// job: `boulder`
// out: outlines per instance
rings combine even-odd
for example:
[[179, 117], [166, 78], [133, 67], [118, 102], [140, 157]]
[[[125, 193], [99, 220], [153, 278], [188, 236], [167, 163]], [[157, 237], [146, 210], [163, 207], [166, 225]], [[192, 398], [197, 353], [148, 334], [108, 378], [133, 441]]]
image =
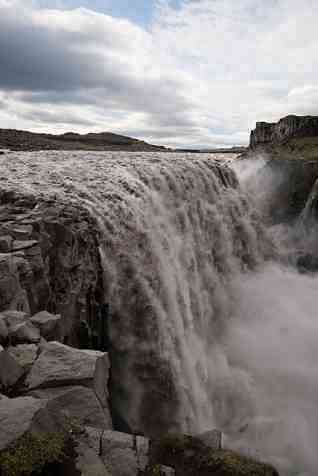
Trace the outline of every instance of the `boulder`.
[[10, 346], [7, 350], [10, 355], [15, 359], [24, 370], [28, 370], [32, 366], [35, 361], [37, 357], [38, 347], [34, 344], [21, 344], [14, 347]]
[[77, 443], [76, 448], [77, 457], [76, 462], [76, 467], [78, 471], [80, 471], [81, 476], [113, 476], [106, 468], [101, 459], [95, 451], [82, 440]]
[[26, 312], [19, 311], [15, 310], [7, 310], [0, 313], [0, 318], [4, 318], [5, 321], [9, 329], [13, 328], [14, 327], [19, 324], [26, 322], [29, 318], [29, 314]]
[[40, 331], [41, 336], [48, 340], [56, 340], [60, 338], [59, 324], [61, 319], [61, 315], [55, 315], [50, 313], [46, 311], [42, 311], [32, 316], [30, 320], [34, 326], [36, 326]]
[[[112, 426], [110, 413], [108, 403], [108, 391], [109, 363], [108, 354], [97, 351], [72, 348], [58, 342], [50, 342], [43, 345], [41, 353], [35, 362], [26, 380], [26, 384], [29, 390], [40, 389], [52, 387], [79, 386], [78, 385], [90, 388], [94, 391], [103, 411], [104, 416], [100, 423], [104, 427], [111, 428]], [[87, 393], [85, 398], [89, 398]], [[83, 399], [85, 394], [82, 394]]]
[[98, 351], [88, 350], [81, 350], [67, 346], [58, 342], [49, 342], [42, 347], [41, 353], [32, 368], [27, 378], [26, 383], [29, 389], [44, 388], [57, 386], [76, 385], [83, 385], [91, 387], [98, 386], [98, 382], [94, 382], [98, 359], [102, 359], [103, 365], [103, 370], [107, 372], [106, 379], [103, 375], [104, 382], [106, 382], [108, 375], [108, 369], [103, 363], [109, 360], [107, 354]]
[[111, 429], [112, 425], [108, 411], [105, 413], [103, 408], [100, 403], [93, 390], [89, 388], [81, 386], [69, 386], [67, 387], [51, 388], [32, 391], [29, 395], [38, 398], [50, 400], [50, 409], [54, 412], [59, 412], [74, 421], [83, 426], [89, 426], [104, 429]]
[[113, 476], [137, 476], [147, 468], [148, 460], [149, 440], [140, 436], [131, 435], [114, 431], [104, 431], [101, 437], [100, 455], [105, 465]]
[[12, 344], [20, 344], [27, 343], [32, 344], [39, 343], [41, 338], [39, 329], [34, 326], [31, 322], [27, 321], [20, 324], [14, 326], [9, 329], [9, 339]]
[[0, 389], [4, 390], [8, 390], [14, 386], [24, 374], [24, 370], [20, 364], [16, 361], [14, 357], [12, 357], [8, 351], [0, 349]]
[[4, 449], [17, 440], [28, 431], [45, 431], [52, 432], [57, 430], [57, 429], [54, 419], [45, 412], [41, 412], [41, 410], [45, 409], [47, 402], [43, 400], [37, 399], [30, 397], [20, 397], [12, 399], [0, 399], [0, 451]]

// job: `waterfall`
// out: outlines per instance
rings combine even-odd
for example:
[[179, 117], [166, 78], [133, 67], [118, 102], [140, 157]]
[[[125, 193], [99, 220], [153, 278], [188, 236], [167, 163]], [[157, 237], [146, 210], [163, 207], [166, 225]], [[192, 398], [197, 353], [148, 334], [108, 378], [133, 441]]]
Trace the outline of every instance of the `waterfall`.
[[318, 463], [314, 444], [318, 437], [318, 421], [315, 415], [318, 357], [316, 353], [318, 330], [315, 308], [317, 289], [315, 277], [299, 273], [280, 258], [284, 253], [282, 242], [277, 240], [272, 230], [264, 226], [253, 197], [239, 183], [233, 170], [211, 155], [148, 153], [41, 152], [10, 154], [10, 162], [0, 158], [1, 180], [10, 188], [47, 197], [53, 196], [62, 202], [79, 204], [90, 212], [98, 225], [100, 254], [104, 272], [105, 300], [110, 310], [108, 326], [112, 369], [111, 390], [112, 407], [117, 428], [153, 435], [173, 430], [196, 433], [217, 427], [225, 433], [225, 445], [271, 460], [286, 474], [314, 476]]

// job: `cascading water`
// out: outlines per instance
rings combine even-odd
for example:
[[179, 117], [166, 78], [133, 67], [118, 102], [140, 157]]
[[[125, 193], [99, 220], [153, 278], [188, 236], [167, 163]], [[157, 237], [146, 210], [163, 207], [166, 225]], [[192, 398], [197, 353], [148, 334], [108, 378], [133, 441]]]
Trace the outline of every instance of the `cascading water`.
[[99, 225], [101, 258], [104, 270], [105, 300], [110, 306], [109, 338], [112, 367], [111, 395], [114, 415], [119, 428], [149, 434], [159, 434], [171, 429], [194, 433], [217, 427], [225, 433], [226, 444], [270, 460], [287, 474], [314, 475], [318, 462], [313, 445], [318, 436], [315, 408], [317, 358], [315, 348], [318, 336], [314, 308], [317, 291], [316, 280], [279, 264], [278, 252], [273, 239], [263, 225], [251, 198], [239, 186], [234, 172], [208, 155], [77, 153], [12, 153], [0, 158], [0, 185], [79, 204], [88, 210]]

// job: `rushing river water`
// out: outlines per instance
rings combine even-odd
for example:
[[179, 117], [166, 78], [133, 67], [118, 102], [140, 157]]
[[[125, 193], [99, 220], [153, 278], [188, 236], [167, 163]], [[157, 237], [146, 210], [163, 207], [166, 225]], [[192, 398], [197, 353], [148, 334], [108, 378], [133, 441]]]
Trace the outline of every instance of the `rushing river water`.
[[282, 245], [263, 224], [253, 198], [248, 194], [226, 162], [230, 158], [210, 155], [145, 153], [38, 152], [34, 153], [10, 153], [0, 157], [0, 186], [44, 197], [53, 197], [63, 202], [80, 204], [88, 210], [98, 224], [101, 256], [104, 271], [105, 297], [111, 308], [110, 338], [112, 343], [113, 389], [120, 420], [131, 430], [152, 433], [157, 425], [164, 429], [174, 429], [195, 433], [217, 427], [225, 433], [225, 444], [271, 461], [285, 474], [315, 476], [318, 468], [316, 445], [318, 434], [317, 396], [318, 392], [318, 322], [316, 314], [317, 280], [281, 264]]

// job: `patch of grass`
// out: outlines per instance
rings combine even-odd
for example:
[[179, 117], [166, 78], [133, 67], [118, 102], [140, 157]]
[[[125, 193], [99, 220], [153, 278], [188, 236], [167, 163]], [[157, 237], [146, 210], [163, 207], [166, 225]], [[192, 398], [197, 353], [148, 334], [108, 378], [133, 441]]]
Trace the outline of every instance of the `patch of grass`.
[[62, 462], [65, 456], [64, 450], [65, 448], [65, 436], [61, 433], [51, 433], [35, 435], [28, 433], [24, 435], [12, 446], [0, 453], [0, 466], [2, 476], [31, 476], [41, 474], [41, 472], [46, 465]]

